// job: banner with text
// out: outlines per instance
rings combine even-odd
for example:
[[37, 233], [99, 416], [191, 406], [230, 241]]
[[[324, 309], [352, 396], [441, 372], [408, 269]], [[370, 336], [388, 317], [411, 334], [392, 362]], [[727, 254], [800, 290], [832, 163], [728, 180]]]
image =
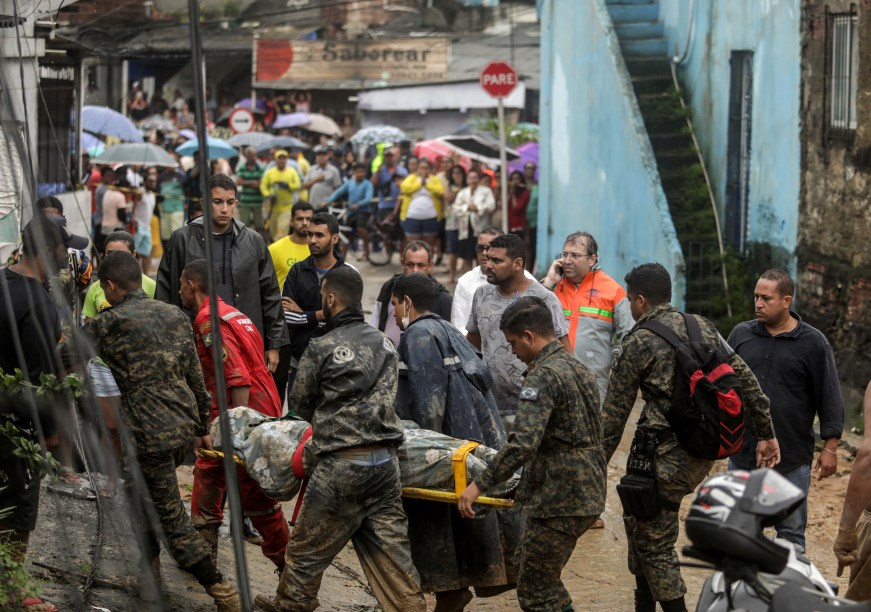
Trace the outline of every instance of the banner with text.
[[255, 62], [258, 85], [324, 82], [340, 82], [349, 80], [395, 82], [430, 82], [447, 80], [448, 72], [450, 42], [443, 38], [412, 39], [367, 41], [300, 41], [261, 39], [257, 41]]

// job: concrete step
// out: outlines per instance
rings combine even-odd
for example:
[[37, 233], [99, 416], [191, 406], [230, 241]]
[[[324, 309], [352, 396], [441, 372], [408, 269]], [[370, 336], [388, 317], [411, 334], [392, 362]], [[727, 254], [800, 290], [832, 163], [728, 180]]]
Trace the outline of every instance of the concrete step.
[[649, 134], [651, 143], [655, 151], [663, 150], [664, 151], [674, 149], [687, 149], [693, 146], [691, 135], [678, 132], [671, 133]]
[[661, 21], [646, 23], [627, 23], [617, 25], [615, 29], [619, 39], [621, 42], [636, 39], [660, 38], [664, 36], [664, 28]]
[[667, 171], [672, 168], [677, 169], [683, 168], [699, 161], [697, 153], [691, 149], [681, 149], [663, 150], [654, 148], [654, 153], [661, 172]]
[[636, 23], [648, 23], [657, 21], [659, 18], [659, 7], [658, 3], [643, 3], [645, 4], [621, 2], [623, 3], [609, 3], [607, 7], [612, 19], [615, 24]]
[[637, 5], [654, 4], [658, 4], [658, 0], [606, 0], [606, 5], [612, 5], [633, 4]]
[[667, 41], [663, 38], [649, 38], [644, 39], [620, 41], [621, 50], [623, 51], [624, 57], [667, 57]]
[[637, 77], [642, 79], [657, 76], [667, 77], [670, 81], [671, 77], [670, 61], [664, 58], [654, 57], [649, 58], [643, 57], [626, 58], [627, 68], [633, 79]]

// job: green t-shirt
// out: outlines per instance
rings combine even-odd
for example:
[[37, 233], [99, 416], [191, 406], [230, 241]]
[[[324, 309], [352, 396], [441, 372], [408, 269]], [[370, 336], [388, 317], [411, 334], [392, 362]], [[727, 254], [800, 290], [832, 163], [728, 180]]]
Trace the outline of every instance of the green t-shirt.
[[[91, 284], [87, 291], [82, 310], [83, 317], [92, 319], [99, 313], [111, 306], [106, 299], [104, 292], [98, 281]], [[150, 298], [154, 297], [156, 286], [156, 282], [146, 275], [142, 275], [142, 288]]]
[[539, 186], [536, 182], [531, 188], [529, 201], [526, 210], [526, 214], [527, 226], [531, 228], [537, 227], [538, 206], [539, 192]]
[[171, 178], [161, 183], [160, 188], [160, 193], [164, 198], [161, 204], [161, 211], [166, 213], [179, 212], [184, 211], [185, 198], [184, 191], [184, 187], [180, 180], [176, 178]]

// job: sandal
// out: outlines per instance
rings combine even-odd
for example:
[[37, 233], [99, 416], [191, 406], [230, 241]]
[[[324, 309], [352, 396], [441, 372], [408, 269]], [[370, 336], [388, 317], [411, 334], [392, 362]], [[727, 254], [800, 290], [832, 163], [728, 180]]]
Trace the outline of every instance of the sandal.
[[60, 612], [59, 608], [37, 597], [29, 598], [21, 602], [21, 606], [28, 612]]
[[60, 480], [67, 484], [77, 486], [85, 486], [85, 480], [77, 474], [70, 470], [65, 468], [64, 471], [60, 477]]

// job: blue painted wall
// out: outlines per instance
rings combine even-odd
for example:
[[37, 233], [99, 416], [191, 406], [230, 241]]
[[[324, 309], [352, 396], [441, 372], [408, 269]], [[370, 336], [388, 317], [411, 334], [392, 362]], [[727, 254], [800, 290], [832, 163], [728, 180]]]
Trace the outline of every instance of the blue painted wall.
[[541, 23], [541, 183], [538, 233], [538, 267], [547, 266], [562, 248], [565, 236], [576, 230], [587, 230], [596, 237], [604, 270], [620, 281], [633, 266], [650, 261], [662, 263], [674, 278], [674, 303], [682, 306], [684, 293], [683, 258], [659, 179], [653, 154], [604, 0], [538, 0]]
[[800, 186], [800, 63], [801, 59], [800, 28], [801, 4], [799, 0], [658, 0], [671, 55], [681, 56], [685, 50], [691, 15], [694, 31], [685, 62], [679, 67], [679, 76], [689, 98], [694, 125], [711, 176], [718, 205], [723, 214], [725, 203], [728, 137], [728, 109], [730, 85], [730, 56], [732, 51], [750, 50], [754, 52], [753, 69], [750, 182], [747, 240], [779, 246], [789, 257], [788, 264], [794, 272]]

